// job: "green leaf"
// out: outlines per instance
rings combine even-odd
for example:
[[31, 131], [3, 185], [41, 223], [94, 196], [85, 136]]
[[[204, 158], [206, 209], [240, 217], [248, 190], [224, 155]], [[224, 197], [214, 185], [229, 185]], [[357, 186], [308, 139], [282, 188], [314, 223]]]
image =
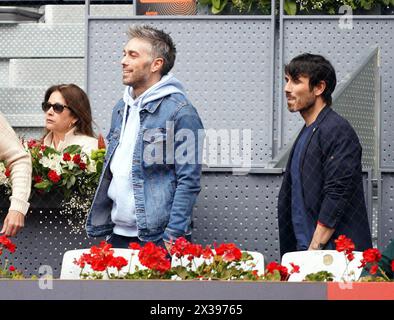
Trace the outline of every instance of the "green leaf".
[[198, 2], [202, 5], [208, 5], [212, 3], [212, 0], [201, 0]]
[[71, 189], [72, 187], [75, 183], [75, 177], [73, 176], [71, 176], [69, 180], [67, 182], [66, 187], [67, 189]]
[[333, 281], [334, 279], [334, 278], [333, 274], [327, 271], [318, 271], [320, 272], [313, 273], [306, 275], [304, 281], [316, 281], [320, 282]]
[[369, 10], [375, 5], [374, 0], [361, 0], [360, 2], [361, 8], [366, 9], [364, 10]]
[[43, 181], [35, 184], [34, 183], [34, 187], [38, 189], [45, 189], [49, 188], [52, 184], [50, 181], [46, 180]]
[[328, 10], [328, 14], [333, 15], [337, 14], [336, 13], [336, 12], [335, 8], [329, 8]]
[[273, 273], [267, 273], [265, 276], [265, 280], [270, 281], [279, 281], [281, 280], [281, 276], [279, 271], [278, 270], [274, 270]]
[[218, 8], [214, 8], [216, 7], [212, 6], [212, 10], [211, 10], [213, 14], [219, 14], [224, 9], [228, 2], [228, 0], [224, 0], [220, 5], [220, 7]]
[[216, 9], [219, 9], [221, 5], [221, 1], [219, 0], [212, 0], [212, 7]]
[[71, 190], [69, 189], [65, 189], [64, 192], [64, 197], [66, 200], [70, 198], [71, 194]]
[[63, 154], [66, 153], [74, 154], [77, 153], [81, 153], [81, 146], [77, 145], [71, 145], [69, 146], [63, 150]]
[[96, 165], [96, 172], [99, 174], [101, 174], [103, 167], [103, 162], [97, 162]]
[[297, 11], [297, 7], [295, 1], [291, 0], [285, 0], [284, 3], [284, 8], [285, 12], [289, 15], [296, 15]]
[[61, 153], [56, 150], [50, 147], [46, 147], [44, 151], [43, 152], [43, 153], [45, 156], [49, 156], [50, 154], [54, 154], [61, 155], [59, 154]]

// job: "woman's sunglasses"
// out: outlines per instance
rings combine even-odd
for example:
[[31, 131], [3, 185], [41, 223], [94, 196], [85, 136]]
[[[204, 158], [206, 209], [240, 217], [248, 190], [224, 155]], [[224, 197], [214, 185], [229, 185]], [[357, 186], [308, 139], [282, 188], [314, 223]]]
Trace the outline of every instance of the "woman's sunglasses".
[[70, 109], [68, 106], [60, 104], [60, 103], [51, 104], [51, 103], [44, 101], [42, 104], [42, 109], [45, 113], [46, 112], [52, 107], [55, 113], [59, 114], [62, 113], [65, 108], [69, 108]]

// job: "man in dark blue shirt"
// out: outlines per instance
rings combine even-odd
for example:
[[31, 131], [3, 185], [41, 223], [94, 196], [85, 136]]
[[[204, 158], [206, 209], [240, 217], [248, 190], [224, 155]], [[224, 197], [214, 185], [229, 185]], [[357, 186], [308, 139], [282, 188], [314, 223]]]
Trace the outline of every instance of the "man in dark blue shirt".
[[285, 90], [289, 112], [299, 112], [305, 121], [305, 125], [298, 137], [290, 154], [278, 200], [278, 215], [281, 255], [291, 251], [301, 250], [334, 249], [334, 239], [343, 234], [352, 239], [358, 251], [372, 247], [371, 237], [363, 191], [361, 157], [362, 149], [356, 133], [347, 120], [343, 118], [331, 109], [332, 99], [331, 95], [336, 87], [336, 73], [330, 62], [320, 55], [303, 54], [294, 58], [285, 68], [286, 85]]
[[313, 124], [304, 127], [301, 133], [297, 143], [295, 146], [290, 169], [292, 185], [291, 192], [291, 199], [292, 221], [294, 232], [297, 242], [297, 250], [307, 250], [313, 235], [314, 229], [314, 223], [310, 216], [305, 214], [305, 208], [302, 189], [300, 165], [301, 155], [302, 152], [306, 146], [307, 141], [313, 131]]

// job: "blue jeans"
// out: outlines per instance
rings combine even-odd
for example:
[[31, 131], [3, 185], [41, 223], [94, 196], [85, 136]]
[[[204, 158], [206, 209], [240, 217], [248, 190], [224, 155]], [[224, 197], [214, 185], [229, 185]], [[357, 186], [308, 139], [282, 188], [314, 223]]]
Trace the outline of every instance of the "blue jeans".
[[[108, 238], [107, 242], [111, 244], [113, 248], [129, 248], [129, 244], [132, 242], [136, 242], [142, 246], [148, 242], [142, 241], [137, 237], [128, 237], [120, 235], [114, 234], [114, 233]], [[165, 245], [163, 239], [160, 239], [156, 241], [155, 240], [154, 244], [161, 247], [165, 248]]]

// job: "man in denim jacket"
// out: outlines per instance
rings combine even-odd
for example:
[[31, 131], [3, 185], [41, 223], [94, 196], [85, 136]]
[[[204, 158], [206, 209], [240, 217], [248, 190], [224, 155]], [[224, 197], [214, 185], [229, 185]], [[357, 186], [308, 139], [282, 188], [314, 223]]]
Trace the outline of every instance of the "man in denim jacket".
[[121, 63], [123, 68], [123, 84], [126, 85], [123, 98], [115, 105], [112, 115], [111, 127], [107, 136], [108, 146], [102, 174], [88, 218], [86, 227], [88, 235], [94, 237], [107, 236], [107, 241], [115, 247], [126, 248], [130, 242], [142, 243], [151, 241], [170, 249], [171, 243], [179, 237], [191, 235], [191, 221], [193, 207], [200, 189], [201, 160], [204, 132], [202, 123], [197, 111], [186, 97], [181, 83], [169, 72], [174, 65], [176, 50], [171, 37], [162, 31], [146, 26], [139, 26], [128, 29], [129, 40], [124, 49]]

